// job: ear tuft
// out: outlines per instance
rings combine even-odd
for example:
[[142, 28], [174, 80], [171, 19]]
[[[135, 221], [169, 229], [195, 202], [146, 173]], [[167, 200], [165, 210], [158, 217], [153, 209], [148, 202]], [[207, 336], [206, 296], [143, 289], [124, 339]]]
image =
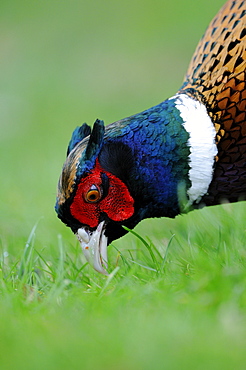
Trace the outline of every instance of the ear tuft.
[[76, 178], [79, 179], [84, 173], [88, 171], [94, 166], [96, 159], [98, 156], [103, 144], [104, 134], [105, 130], [104, 123], [102, 120], [97, 119], [94, 124], [93, 127], [92, 131], [89, 137], [88, 142], [85, 149], [82, 154], [79, 160], [76, 173]]
[[85, 152], [85, 158], [86, 160], [90, 160], [95, 154], [96, 152], [98, 155], [98, 152], [101, 148], [102, 145], [105, 128], [104, 127], [104, 122], [101, 120], [97, 119], [94, 124], [93, 127]]
[[67, 156], [74, 148], [78, 143], [91, 134], [91, 127], [85, 123], [81, 126], [79, 126], [73, 131], [71, 139], [68, 146], [67, 152]]

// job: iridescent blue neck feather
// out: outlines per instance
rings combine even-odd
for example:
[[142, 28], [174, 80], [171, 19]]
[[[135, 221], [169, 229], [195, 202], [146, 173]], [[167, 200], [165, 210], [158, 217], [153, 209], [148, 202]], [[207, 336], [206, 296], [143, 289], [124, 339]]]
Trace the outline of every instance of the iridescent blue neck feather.
[[135, 163], [131, 163], [131, 167], [127, 185], [135, 200], [139, 219], [150, 217], [158, 217], [162, 216], [175, 217], [180, 211], [178, 191], [180, 184], [183, 184], [186, 190], [190, 187], [189, 172], [189, 157], [190, 151], [188, 145], [189, 134], [185, 129], [183, 125], [183, 120], [178, 109], [175, 104], [175, 100], [168, 100], [143, 112], [112, 124], [106, 127], [104, 143], [122, 143], [131, 148]]

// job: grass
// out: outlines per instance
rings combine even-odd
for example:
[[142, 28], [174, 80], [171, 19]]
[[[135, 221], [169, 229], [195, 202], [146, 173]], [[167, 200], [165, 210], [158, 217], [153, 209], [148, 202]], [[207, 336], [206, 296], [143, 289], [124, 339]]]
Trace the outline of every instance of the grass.
[[[245, 248], [246, 236], [244, 223], [245, 215], [245, 206], [243, 202], [235, 205], [226, 205], [194, 212], [166, 223], [170, 229], [155, 235], [155, 243], [143, 233], [135, 232], [127, 236], [128, 242], [121, 242], [121, 251], [114, 245], [109, 246], [110, 272], [109, 278], [102, 276], [93, 271], [82, 258], [79, 246], [75, 243], [69, 246], [58, 236], [56, 253], [36, 250], [35, 227], [19, 256], [8, 254], [3, 248], [1, 255], [1, 318], [0, 329], [2, 334], [1, 347], [1, 368], [51, 369], [62, 368], [117, 368], [128, 369], [171, 368], [224, 369], [243, 368], [245, 359], [246, 281], [246, 252]], [[165, 225], [165, 221], [155, 220], [159, 227]], [[209, 231], [204, 232], [204, 223]]]
[[57, 219], [53, 209], [58, 178], [72, 129], [84, 121], [91, 123], [98, 117], [108, 123], [142, 110], [174, 94], [180, 85], [195, 46], [210, 20], [222, 4], [222, 0], [201, 1], [195, 4], [193, 0], [171, 2], [159, 1], [126, 1], [57, 2], [53, 0], [38, 2], [26, 1], [22, 2], [2, 0], [0, 6], [0, 41], [2, 53], [0, 73], [1, 180], [0, 187], [0, 369], [151, 369], [241, 369], [245, 368], [246, 270], [246, 253], [245, 202], [224, 205], [192, 212], [174, 219], [145, 220], [132, 231], [109, 247], [109, 277], [99, 275], [86, 264], [79, 246], [71, 232]]

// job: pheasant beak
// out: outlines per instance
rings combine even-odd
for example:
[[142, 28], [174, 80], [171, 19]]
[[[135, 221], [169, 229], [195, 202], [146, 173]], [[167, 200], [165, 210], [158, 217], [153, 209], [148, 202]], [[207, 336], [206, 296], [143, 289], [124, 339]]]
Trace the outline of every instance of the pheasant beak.
[[97, 271], [105, 275], [108, 275], [108, 272], [104, 269], [108, 267], [107, 262], [107, 237], [104, 235], [105, 231], [104, 225], [106, 221], [102, 221], [98, 226], [96, 230], [92, 232], [87, 229], [83, 227], [79, 228], [76, 234], [83, 251], [86, 259], [93, 268]]

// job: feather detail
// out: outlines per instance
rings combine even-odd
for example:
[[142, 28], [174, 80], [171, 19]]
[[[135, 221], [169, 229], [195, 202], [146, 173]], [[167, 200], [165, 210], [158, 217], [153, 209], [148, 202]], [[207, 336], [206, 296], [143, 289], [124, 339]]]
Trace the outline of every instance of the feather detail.
[[190, 148], [189, 162], [190, 168], [189, 173], [189, 177], [191, 181], [191, 186], [187, 192], [191, 204], [194, 203], [198, 203], [206, 193], [211, 182], [213, 174], [213, 169], [216, 153], [217, 155], [217, 148], [215, 142], [215, 136], [216, 134], [214, 126], [208, 114], [205, 106], [198, 101], [184, 94], [179, 94], [174, 97], [176, 107], [180, 110], [180, 115], [183, 120], [183, 126], [189, 134], [188, 144]]
[[74, 130], [70, 141], [68, 147], [67, 151], [67, 155], [74, 149], [77, 144], [83, 140], [83, 139], [91, 134], [91, 128], [85, 122], [83, 125], [78, 127]]

